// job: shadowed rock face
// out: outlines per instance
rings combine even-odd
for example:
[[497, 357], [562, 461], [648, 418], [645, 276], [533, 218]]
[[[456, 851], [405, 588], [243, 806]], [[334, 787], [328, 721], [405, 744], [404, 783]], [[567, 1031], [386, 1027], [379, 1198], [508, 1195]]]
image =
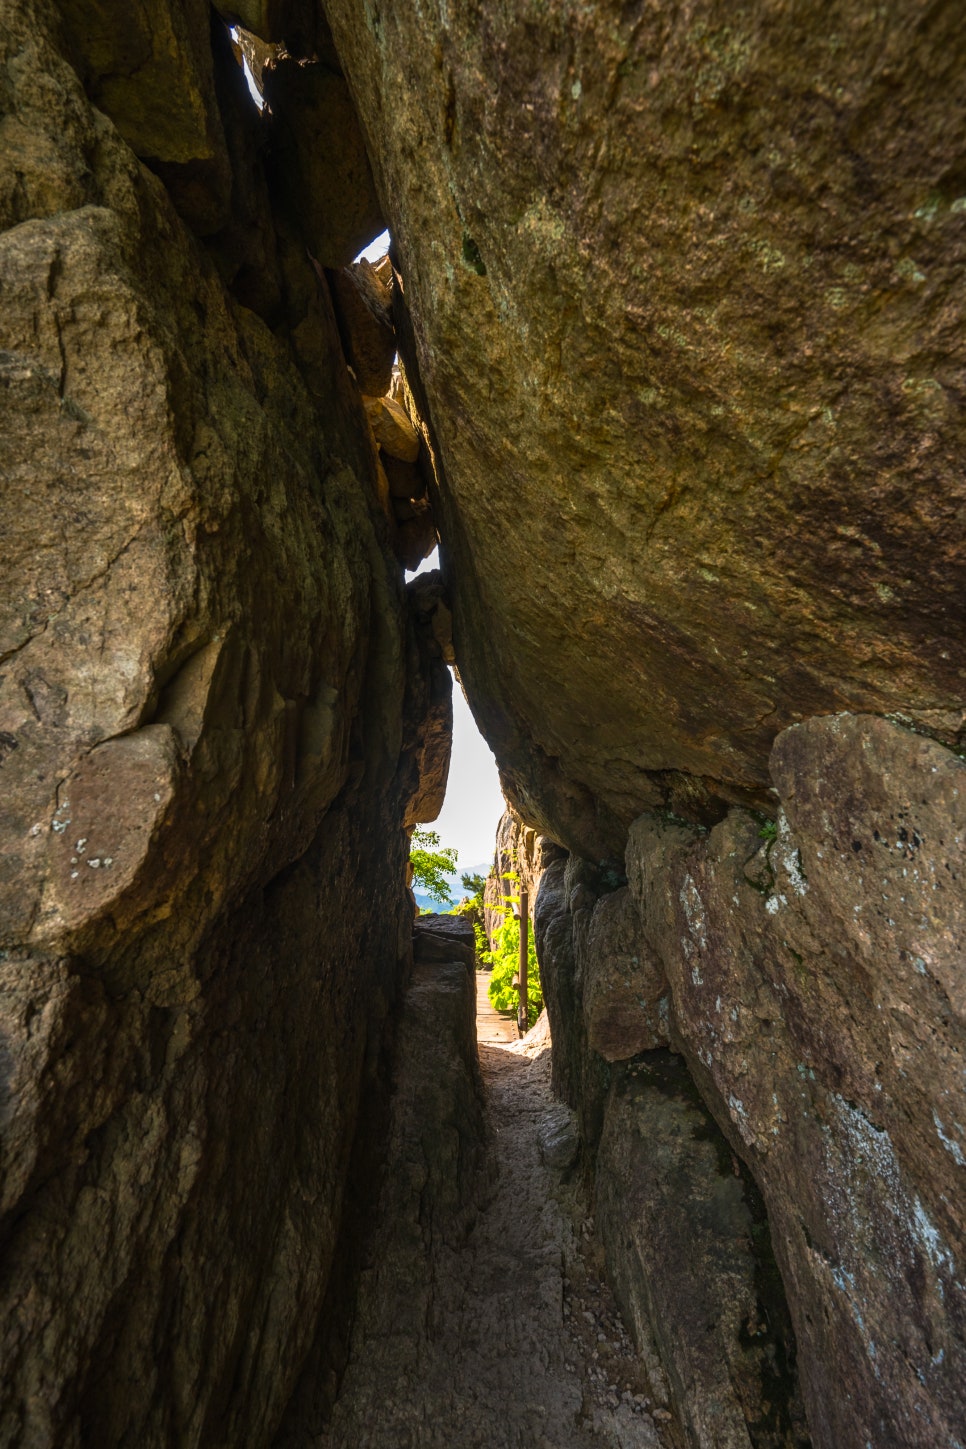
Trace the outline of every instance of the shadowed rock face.
[[[576, 858], [550, 866], [538, 892], [535, 933], [553, 1030], [555, 1082], [578, 1112], [588, 1165], [595, 1162], [600, 1219], [615, 1280], [642, 1343], [652, 1337], [694, 1444], [718, 1444], [715, 1416], [729, 1395], [703, 1358], [695, 1327], [708, 1294], [732, 1305], [745, 1300], [726, 1286], [734, 1264], [728, 1222], [714, 1207], [724, 1188], [701, 1158], [716, 1134], [688, 1124], [698, 1091], [730, 1142], [735, 1175], [749, 1168], [761, 1192], [794, 1329], [810, 1434], [816, 1446], [897, 1444], [924, 1449], [958, 1440], [966, 1420], [963, 1265], [966, 1243], [961, 1185], [966, 1149], [962, 1112], [964, 894], [966, 765], [940, 744], [873, 717], [838, 716], [792, 727], [777, 738], [770, 767], [782, 802], [777, 828], [738, 808], [708, 833], [646, 813], [632, 826], [627, 853], [628, 887], [599, 897], [600, 874]], [[746, 1396], [739, 1341], [746, 1350], [757, 1334], [724, 1329], [725, 1310], [713, 1316], [752, 1443], [770, 1443], [766, 1405], [779, 1403], [792, 1348], [766, 1356], [759, 1395]], [[755, 1240], [757, 1292], [778, 1285], [763, 1217]], [[668, 1077], [658, 1047], [662, 1031], [681, 1062]], [[775, 1329], [775, 1306], [762, 1297], [758, 1313]], [[695, 1098], [687, 1110], [668, 1104], [683, 1094]], [[637, 930], [626, 909], [637, 905]]]
[[[380, 1096], [384, 1026], [410, 953], [404, 818], [426, 789], [419, 774], [431, 738], [434, 774], [446, 780], [448, 672], [408, 613], [363, 406], [348, 377], [328, 294], [297, 235], [269, 212], [258, 147], [258, 118], [224, 36], [212, 52], [207, 7], [154, 6], [149, 27], [162, 51], [138, 72], [131, 30], [147, 12], [100, 6], [83, 66], [74, 33], [46, 0], [5, 5], [0, 34], [0, 524], [5, 562], [0, 617], [0, 1257], [0, 1444], [260, 1444], [271, 1438], [317, 1328], [338, 1241], [350, 1161], [366, 1102]], [[223, 210], [213, 223], [185, 204], [188, 173]], [[159, 92], [181, 139], [151, 132]], [[168, 162], [171, 191], [134, 154]], [[209, 249], [184, 222], [223, 227]], [[164, 70], [166, 22], [179, 40]], [[217, 197], [212, 177], [238, 163]]]
[[406, 366], [418, 371], [444, 472], [439, 518], [452, 577], [458, 666], [513, 796], [529, 821], [595, 858], [622, 851], [626, 828], [639, 809], [667, 805], [692, 818], [718, 818], [722, 801], [766, 801], [770, 742], [791, 721], [841, 709], [920, 711], [957, 708], [963, 696], [963, 362], [962, 341], [964, 40], [954, 7], [801, 4], [780, 14], [768, 5], [468, 4], [389, 5], [328, 0], [326, 10], [365, 128], [404, 277], [413, 335]]

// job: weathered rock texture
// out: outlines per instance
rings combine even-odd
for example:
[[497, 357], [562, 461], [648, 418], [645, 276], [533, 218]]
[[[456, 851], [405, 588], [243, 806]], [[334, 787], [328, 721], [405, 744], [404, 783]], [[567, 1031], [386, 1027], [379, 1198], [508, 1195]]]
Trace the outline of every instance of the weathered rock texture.
[[486, 880], [484, 891], [484, 925], [491, 948], [506, 914], [508, 897], [518, 898], [523, 885], [527, 889], [531, 916], [543, 873], [552, 861], [565, 855], [563, 849], [525, 825], [512, 809], [505, 812], [497, 826], [493, 864]]
[[7, 0], [0, 25], [0, 366], [4, 565], [0, 635], [0, 1125], [1, 1133], [0, 1444], [256, 1445], [271, 1436], [314, 1336], [338, 1238], [347, 1173], [364, 1098], [378, 1096], [386, 1018], [410, 953], [403, 820], [421, 788], [418, 754], [429, 697], [445, 708], [405, 600], [363, 407], [346, 369], [327, 291], [287, 217], [272, 218], [259, 147], [260, 122], [221, 24], [199, 5], [83, 6]]
[[442, 464], [439, 520], [452, 573], [458, 665], [516, 804], [530, 822], [595, 859], [622, 854], [627, 826], [640, 810], [665, 805], [698, 820], [725, 800], [767, 802], [770, 742], [792, 720], [842, 709], [924, 711], [958, 709], [964, 693], [964, 345], [963, 340], [965, 38], [954, 6], [805, 3], [779, 13], [764, 3], [668, 6], [607, 3], [407, 4], [327, 0], [326, 10], [363, 122], [399, 260], [412, 325], [402, 344], [408, 371], [418, 376]]
[[[556, 1091], [575, 1107], [583, 1141], [584, 1169], [594, 1177], [598, 1227], [621, 1308], [653, 1381], [664, 1381], [690, 1446], [713, 1449], [804, 1444], [807, 1440], [794, 1371], [795, 1346], [759, 1193], [708, 1111], [683, 1058], [668, 1050], [669, 1004], [663, 968], [648, 945], [630, 892], [578, 859], [551, 864], [538, 892], [535, 924], [543, 987], [554, 1039], [553, 1079]], [[613, 1023], [603, 1042], [598, 1037], [609, 1009]]]
[[[960, 1443], [966, 1434], [963, 1400], [961, 971], [964, 850], [958, 822], [965, 683], [964, 297], [964, 30], [952, 6], [650, 4], [396, 4], [327, 0], [326, 11], [367, 135], [397, 260], [396, 334], [438, 465], [434, 501], [452, 593], [456, 661], [521, 820], [567, 844], [584, 862], [548, 870], [538, 935], [564, 965], [545, 986], [561, 1058], [553, 1073], [596, 1142], [621, 1054], [667, 1037], [762, 1190], [797, 1336], [811, 1431], [819, 1445]], [[629, 857], [645, 946], [627, 950], [627, 896], [590, 938], [594, 904], [638, 814]], [[773, 819], [782, 800], [776, 843], [759, 839], [759, 809]]]
[[[795, 725], [776, 740], [771, 769], [782, 803], [777, 826], [737, 809], [709, 833], [647, 813], [634, 824], [626, 856], [631, 887], [596, 898], [600, 875], [578, 861], [550, 866], [536, 904], [537, 941], [556, 1050], [555, 1085], [577, 1107], [589, 1159], [603, 1137], [596, 1165], [601, 1222], [614, 1274], [632, 1318], [652, 1333], [695, 1443], [720, 1442], [694, 1418], [680, 1367], [699, 1345], [691, 1309], [730, 1261], [730, 1248], [676, 1245], [674, 1221], [696, 1190], [695, 1149], [674, 1119], [707, 1107], [761, 1190], [794, 1327], [810, 1432], [818, 1445], [956, 1443], [966, 1423], [962, 1189], [966, 1147], [962, 1108], [964, 894], [966, 766], [949, 748], [876, 717], [844, 715]], [[675, 1069], [695, 1101], [675, 1107], [662, 1068], [656, 1097], [649, 1085], [662, 1036], [688, 1062]], [[768, 1367], [781, 1381], [791, 1366], [791, 1336], [780, 1332]], [[758, 1259], [759, 1322], [775, 1330], [775, 1302], [760, 1296], [768, 1260]], [[642, 1073], [629, 1097], [625, 1068], [605, 1064], [632, 1059]], [[640, 913], [636, 932], [625, 908], [632, 897]], [[722, 1140], [709, 1120], [698, 1140]], [[753, 1195], [746, 1201], [754, 1222], [764, 1224]], [[601, 1015], [621, 1029], [601, 1038]]]

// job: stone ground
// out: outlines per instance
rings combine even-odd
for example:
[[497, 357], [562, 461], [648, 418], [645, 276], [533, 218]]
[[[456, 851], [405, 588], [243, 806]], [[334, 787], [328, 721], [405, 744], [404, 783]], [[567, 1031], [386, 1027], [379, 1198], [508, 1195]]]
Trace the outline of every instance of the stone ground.
[[[542, 1023], [520, 1043], [513, 1023], [490, 1012], [485, 999], [486, 976], [477, 978], [480, 1041], [489, 1155], [482, 1202], [464, 1231], [425, 1227], [433, 1212], [420, 1210], [424, 1223], [414, 1234], [412, 1223], [382, 1224], [378, 1266], [364, 1276], [349, 1365], [328, 1431], [313, 1443], [320, 1449], [671, 1449], [683, 1442], [666, 1406], [655, 1397], [605, 1284], [576, 1173], [554, 1169], [542, 1161], [538, 1139], [562, 1114], [550, 1091], [550, 1041]], [[390, 1314], [386, 1310], [387, 1285], [394, 1282], [398, 1291]]]

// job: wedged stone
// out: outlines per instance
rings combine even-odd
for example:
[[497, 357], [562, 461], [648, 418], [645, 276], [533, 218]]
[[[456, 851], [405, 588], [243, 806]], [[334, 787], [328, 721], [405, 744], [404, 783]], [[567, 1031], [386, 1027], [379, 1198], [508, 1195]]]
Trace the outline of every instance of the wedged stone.
[[329, 30], [320, 6], [313, 0], [220, 0], [214, 7], [226, 21], [247, 31], [261, 42], [284, 47], [292, 56], [318, 59], [337, 69], [337, 59]]
[[397, 523], [407, 522], [417, 516], [417, 512], [412, 500], [400, 498], [391, 498], [392, 514]]
[[351, 266], [328, 273], [347, 361], [353, 370], [362, 393], [371, 397], [381, 397], [389, 392], [396, 349], [396, 341], [392, 319], [390, 291], [365, 258]]
[[429, 680], [428, 699], [421, 710], [418, 734], [415, 741], [407, 742], [407, 755], [417, 779], [417, 784], [407, 804], [403, 819], [404, 828], [435, 821], [444, 804], [451, 757], [453, 722], [452, 697], [452, 677], [442, 658], [437, 656], [423, 666], [422, 675]]
[[375, 441], [385, 453], [405, 463], [416, 463], [420, 450], [420, 439], [407, 414], [399, 403], [388, 397], [372, 397], [364, 396], [363, 401]]
[[395, 499], [407, 500], [425, 498], [427, 490], [425, 477], [416, 463], [403, 461], [386, 451], [382, 451], [382, 462], [387, 476], [390, 495]]
[[406, 570], [414, 571], [425, 558], [429, 557], [437, 546], [438, 540], [432, 508], [427, 500], [415, 500], [411, 506], [412, 516], [397, 523], [394, 540], [396, 556]]
[[286, 54], [263, 70], [264, 94], [271, 111], [271, 150], [273, 179], [279, 204], [291, 223], [304, 233], [311, 253], [322, 266], [335, 269], [348, 265], [384, 227], [362, 132], [344, 76], [322, 62], [300, 62]]
[[276, 59], [278, 54], [278, 46], [262, 39], [259, 34], [239, 25], [235, 31], [236, 42], [240, 55], [247, 65], [253, 82], [259, 94], [263, 96], [264, 86], [262, 73], [265, 67]]
[[622, 1061], [667, 1044], [669, 995], [663, 966], [644, 936], [636, 904], [627, 886], [603, 896], [595, 906], [577, 970], [582, 977], [582, 1005], [589, 1047], [609, 1062]]
[[962, 881], [966, 867], [966, 763], [944, 746], [876, 717], [827, 716], [788, 729], [775, 742], [772, 770], [782, 803], [775, 826], [736, 810], [706, 836], [646, 815], [633, 825], [628, 848], [628, 874], [648, 940], [663, 962], [671, 988], [673, 1030], [703, 1095], [762, 1188], [794, 1324], [811, 1434], [819, 1446], [897, 1442], [923, 1449], [957, 1436], [966, 1417], [966, 1344], [961, 1325], [966, 1303], [957, 1267], [966, 1253], [961, 1181], [966, 1150], [962, 1113]]
[[60, 5], [89, 98], [112, 120], [131, 149], [161, 175], [182, 215], [202, 235], [217, 231], [228, 220], [232, 177], [215, 91], [212, 57], [211, 12], [206, 0], [150, 0], [134, 5], [117, 0], [91, 5], [82, 0], [62, 0]]

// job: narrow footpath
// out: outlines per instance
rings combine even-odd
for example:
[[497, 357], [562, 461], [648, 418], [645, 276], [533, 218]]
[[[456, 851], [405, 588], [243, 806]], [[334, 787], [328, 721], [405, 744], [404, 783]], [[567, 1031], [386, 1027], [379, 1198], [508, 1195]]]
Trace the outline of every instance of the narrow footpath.
[[[314, 1443], [321, 1449], [674, 1449], [681, 1441], [665, 1405], [657, 1404], [600, 1273], [575, 1171], [551, 1163], [565, 1160], [568, 1114], [550, 1095], [550, 1038], [542, 1024], [519, 1043], [514, 1024], [492, 1012], [485, 998], [486, 980], [461, 963], [418, 963], [404, 1010], [390, 1154], [369, 1268], [363, 1276], [348, 1366], [328, 1431]], [[476, 1071], [473, 1010], [481, 993], [479, 1066]]]

